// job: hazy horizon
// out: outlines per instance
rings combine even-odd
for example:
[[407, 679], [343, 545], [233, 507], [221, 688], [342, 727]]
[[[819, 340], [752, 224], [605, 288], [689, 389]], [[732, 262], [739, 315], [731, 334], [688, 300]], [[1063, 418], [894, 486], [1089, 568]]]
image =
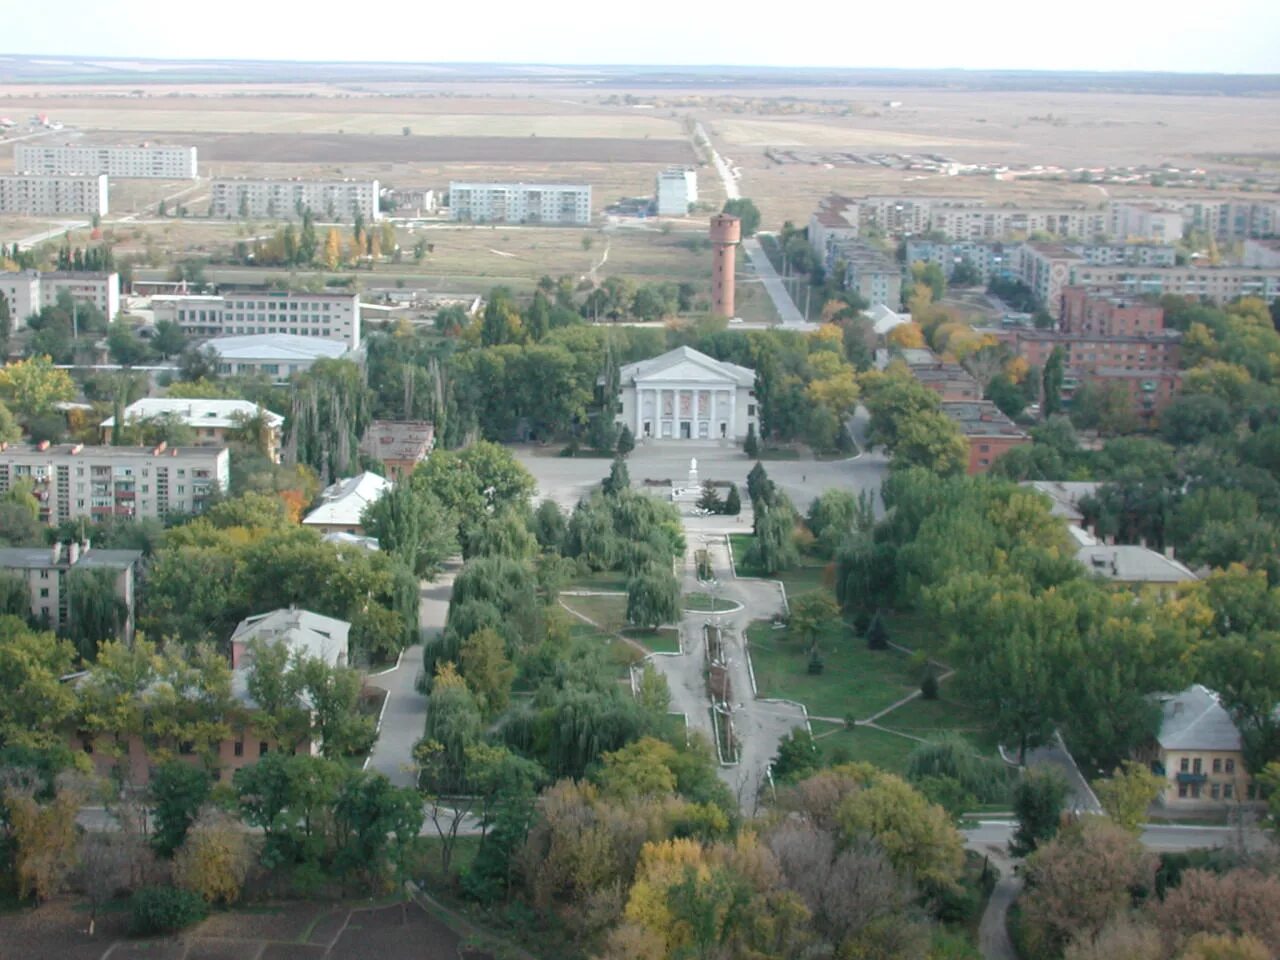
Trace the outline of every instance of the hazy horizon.
[[899, 7], [815, 9], [810, 17], [780, 18], [777, 7], [752, 0], [722, 7], [685, 5], [662, 0], [632, 10], [579, 0], [549, 0], [535, 7], [496, 0], [477, 12], [465, 6], [433, 7], [396, 0], [378, 6], [364, 24], [351, 24], [350, 9], [323, 10], [294, 4], [225, 0], [214, 8], [192, 8], [185, 12], [153, 0], [65, 0], [60, 4], [27, 10], [6, 25], [3, 55], [28, 57], [446, 64], [496, 64], [574, 67], [611, 66], [1019, 71], [1144, 72], [1243, 74], [1280, 74], [1280, 5], [1270, 0], [1224, 0], [1206, 23], [1200, 5], [1173, 0], [1154, 13], [1147, 3], [1086, 0], [1046, 15], [998, 20], [975, 16], [971, 8], [941, 0], [918, 0], [905, 23]]

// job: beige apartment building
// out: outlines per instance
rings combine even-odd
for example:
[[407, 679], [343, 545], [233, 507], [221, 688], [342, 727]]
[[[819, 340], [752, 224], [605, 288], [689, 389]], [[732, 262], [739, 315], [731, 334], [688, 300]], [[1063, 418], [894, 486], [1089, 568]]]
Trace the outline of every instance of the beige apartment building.
[[14, 329], [25, 326], [28, 318], [44, 307], [54, 305], [63, 290], [79, 303], [92, 303], [111, 321], [120, 313], [119, 277], [117, 273], [66, 271], [41, 272], [33, 270], [0, 272], [0, 296], [6, 300]]
[[49, 175], [84, 174], [101, 174], [120, 179], [151, 178], [175, 180], [197, 178], [197, 148], [192, 146], [146, 144], [126, 145], [18, 144], [14, 149], [15, 170]]
[[47, 175], [19, 173], [0, 176], [0, 213], [25, 216], [76, 215], [88, 217], [106, 215], [108, 211], [108, 178], [104, 175]]
[[216, 493], [227, 491], [229, 483], [229, 454], [225, 448], [205, 447], [168, 448], [163, 444], [153, 448], [141, 448], [64, 444], [11, 444], [0, 447], [0, 493], [25, 480], [31, 484], [39, 506], [39, 520], [50, 525], [77, 518], [165, 518], [171, 515], [200, 513]]
[[30, 608], [32, 619], [49, 629], [61, 630], [71, 623], [69, 576], [73, 571], [92, 569], [108, 569], [115, 573], [115, 592], [128, 611], [121, 635], [125, 640], [132, 637], [134, 624], [136, 571], [143, 555], [140, 550], [97, 550], [88, 542], [73, 542], [45, 547], [0, 549], [0, 570], [25, 581], [30, 593]]
[[244, 218], [282, 220], [301, 219], [308, 209], [316, 219], [331, 222], [352, 222], [358, 213], [366, 223], [379, 219], [379, 181], [349, 179], [331, 180], [220, 178], [212, 180], [210, 216], [222, 219]]

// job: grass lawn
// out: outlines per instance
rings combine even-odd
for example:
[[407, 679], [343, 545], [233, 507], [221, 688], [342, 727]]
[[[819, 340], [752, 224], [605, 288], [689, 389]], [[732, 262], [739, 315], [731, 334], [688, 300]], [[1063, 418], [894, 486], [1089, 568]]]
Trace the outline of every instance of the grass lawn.
[[830, 724], [813, 722], [815, 736], [833, 729], [837, 731], [817, 740], [824, 764], [853, 761], [867, 762], [887, 771], [900, 774], [904, 772], [908, 755], [918, 744], [910, 739], [870, 727], [837, 728]]
[[729, 534], [729, 540], [737, 573], [742, 577], [763, 577], [780, 580], [785, 586], [788, 598], [827, 586], [827, 563], [811, 557], [802, 556], [799, 565], [771, 576], [767, 575], [750, 564], [745, 559], [754, 539], [753, 534]]
[[603, 630], [608, 633], [619, 633], [626, 625], [626, 603], [628, 598], [623, 594], [604, 596], [562, 596], [561, 600], [565, 606], [595, 622]]
[[996, 737], [980, 712], [972, 707], [947, 696], [948, 681], [943, 683], [941, 698], [932, 701], [917, 698], [894, 710], [877, 721], [881, 726], [927, 739], [931, 739], [944, 732], [958, 733], [971, 743], [978, 752], [992, 757], [997, 756]]
[[683, 596], [681, 600], [681, 609], [699, 612], [722, 612], [734, 608], [736, 604], [723, 598], [715, 597], [703, 592], [694, 592]]
[[887, 612], [885, 619], [891, 641], [914, 650], [924, 650], [931, 656], [945, 661], [946, 636], [937, 621], [922, 613], [910, 612]]
[[576, 578], [573, 583], [564, 588], [568, 590], [617, 591], [626, 591], [627, 575], [622, 571], [599, 571], [585, 576]]
[[773, 630], [768, 623], [760, 621], [750, 625], [747, 632], [759, 696], [794, 700], [805, 704], [812, 715], [842, 718], [851, 713], [858, 718], [863, 718], [891, 704], [915, 689], [915, 682], [908, 676], [907, 657], [894, 651], [871, 651], [859, 640], [852, 638], [842, 624], [831, 628], [820, 644], [826, 668], [821, 675], [808, 674], [808, 653], [799, 641], [786, 639], [787, 631]]
[[642, 644], [652, 652], [680, 653], [679, 640], [679, 630], [675, 627], [664, 627], [654, 631], [643, 629], [628, 629], [623, 631], [623, 635]]

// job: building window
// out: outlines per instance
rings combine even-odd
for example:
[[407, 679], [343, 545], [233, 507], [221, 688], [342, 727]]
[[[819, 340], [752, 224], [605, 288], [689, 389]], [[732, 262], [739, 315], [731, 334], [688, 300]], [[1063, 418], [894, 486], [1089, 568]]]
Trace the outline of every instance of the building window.
[[269, 745], [267, 741], [261, 741], [259, 745], [259, 757], [267, 755], [269, 752]]
[[1202, 762], [1201, 758], [1197, 757], [1193, 759], [1192, 772], [1198, 774], [1202, 772]]
[[1212, 762], [1212, 772], [1217, 774], [1222, 772], [1222, 762], [1221, 758], [1214, 758]]
[[193, 741], [184, 741], [179, 744], [179, 753], [182, 755], [192, 755], [195, 751]]
[[1233, 799], [1234, 791], [1234, 784], [1228, 783], [1223, 786], [1223, 799], [1228, 800]]
[[1190, 763], [1188, 758], [1185, 757], [1180, 759], [1180, 772], [1190, 772]]
[[236, 740], [233, 745], [233, 752], [235, 757], [242, 757], [244, 754], [244, 742], [241, 740]]
[[1220, 799], [1220, 785], [1214, 782], [1211, 786], [1211, 799], [1216, 800]]
[[47, 598], [49, 595], [49, 588], [40, 588], [40, 598]]
[[1231, 758], [1227, 758], [1225, 762], [1225, 772], [1232, 775], [1235, 771], [1235, 761]]
[[1178, 794], [1179, 798], [1186, 798], [1188, 795], [1188, 788], [1186, 784], [1180, 783], [1178, 786]]

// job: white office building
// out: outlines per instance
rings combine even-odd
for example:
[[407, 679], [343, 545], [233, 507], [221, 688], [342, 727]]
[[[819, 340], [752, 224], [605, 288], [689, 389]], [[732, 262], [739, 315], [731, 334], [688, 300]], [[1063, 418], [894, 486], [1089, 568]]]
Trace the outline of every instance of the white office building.
[[691, 205], [696, 204], [698, 199], [696, 171], [690, 167], [675, 167], [663, 171], [656, 176], [656, 197], [657, 215], [663, 216], [688, 217]]
[[379, 218], [379, 184], [377, 180], [331, 180], [220, 178], [213, 180], [211, 187], [211, 217], [227, 219], [301, 219], [307, 209], [318, 220], [333, 222], [352, 222], [357, 213], [368, 223]]
[[0, 214], [11, 214], [27, 216], [48, 216], [77, 215], [82, 216], [105, 215], [108, 211], [108, 179], [106, 175], [47, 175], [19, 173], [0, 176]]
[[16, 170], [45, 175], [87, 174], [102, 174], [112, 178], [194, 179], [197, 175], [197, 149], [193, 146], [172, 146], [148, 144], [132, 145], [58, 145], [18, 144], [14, 152]]
[[155, 321], [168, 320], [175, 323], [191, 336], [200, 337], [282, 334], [340, 341], [353, 350], [361, 345], [361, 306], [357, 294], [300, 293], [269, 291], [238, 291], [215, 296], [201, 295], [157, 295], [150, 300]]
[[655, 358], [626, 365], [620, 371], [617, 424], [628, 426], [636, 438], [743, 441], [752, 428], [759, 435], [754, 371], [734, 364], [721, 362], [687, 346], [675, 349]]
[[588, 224], [591, 219], [591, 186], [583, 184], [539, 184], [451, 182], [449, 194], [450, 219], [458, 221], [545, 224]]
[[44, 307], [56, 304], [60, 291], [66, 291], [74, 301], [93, 304], [111, 321], [120, 313], [119, 278], [117, 273], [58, 271], [41, 273], [33, 270], [0, 272], [0, 296], [7, 302], [13, 330], [26, 326], [28, 318]]

